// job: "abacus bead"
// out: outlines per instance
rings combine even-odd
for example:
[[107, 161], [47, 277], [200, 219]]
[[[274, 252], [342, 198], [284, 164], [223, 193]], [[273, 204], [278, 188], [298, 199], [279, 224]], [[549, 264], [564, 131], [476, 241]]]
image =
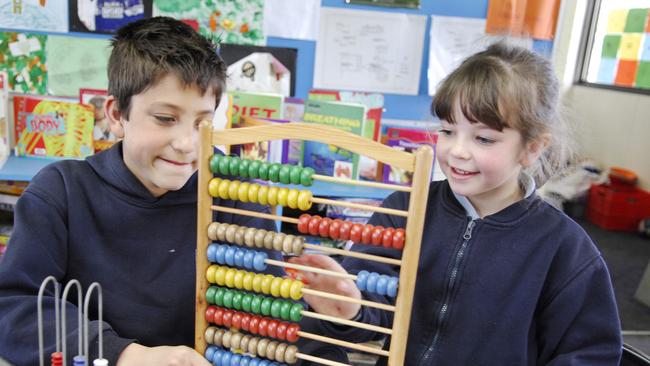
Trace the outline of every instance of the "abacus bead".
[[[257, 356], [257, 346], [259, 342], [260, 338], [256, 337], [252, 337], [248, 343], [248, 353], [252, 354]], [[257, 360], [259, 359], [255, 359], [253, 360]]]
[[296, 354], [298, 353], [298, 349], [296, 346], [290, 345], [286, 349], [284, 357], [285, 362], [289, 364], [293, 364], [297, 362], [297, 358]]
[[210, 307], [207, 307], [205, 313], [204, 313], [206, 321], [210, 323], [214, 322], [214, 315], [216, 311], [216, 308], [212, 306], [208, 306]]
[[229, 225], [229, 224], [224, 223], [220, 223], [217, 228], [216, 233], [216, 240], [225, 241], [226, 239], [226, 231]]
[[248, 202], [248, 191], [250, 184], [251, 183], [246, 182], [242, 182], [239, 186], [238, 192], [237, 195], [237, 200], [238, 200], [245, 203]]
[[248, 178], [248, 174], [249, 166], [251, 161], [248, 159], [242, 159], [239, 166], [239, 176], [243, 178]]
[[330, 218], [326, 217], [320, 221], [318, 229], [318, 234], [322, 237], [327, 237], [329, 233], [329, 227], [332, 221]]
[[241, 329], [241, 322], [243, 315], [242, 313], [238, 312], [234, 312], [232, 318], [232, 325], [231, 323], [232, 328], [239, 329]]
[[257, 355], [261, 357], [266, 357], [266, 350], [269, 342], [271, 342], [267, 339], [263, 338], [259, 340], [257, 344]]
[[[223, 320], [222, 320], [224, 327], [229, 328], [232, 326], [232, 318], [234, 314], [235, 313], [231, 310], [227, 309], [223, 311]], [[225, 347], [225, 342], [224, 345]]]
[[233, 291], [228, 291], [224, 294], [223, 299], [223, 306], [227, 308], [232, 308], [232, 300], [234, 293]]
[[405, 233], [404, 229], [398, 228], [395, 232], [393, 236], [392, 243], [392, 247], [396, 249], [403, 249], [405, 240]]
[[226, 331], [228, 332], [225, 332], [222, 338], [222, 343], [224, 348], [231, 348], [231, 342], [232, 332]]
[[235, 292], [232, 298], [232, 304], [233, 308], [237, 310], [241, 310], [242, 308], [242, 303], [244, 295], [244, 294], [239, 291], [235, 291]]
[[396, 277], [390, 277], [387, 287], [387, 295], [391, 297], [395, 297], [397, 295], [398, 283], [398, 278]]
[[226, 270], [225, 279], [225, 285], [230, 288], [233, 288], [234, 286], [234, 278], [236, 271], [233, 269], [228, 269]]
[[207, 258], [209, 262], [214, 263], [216, 262], [216, 252], [218, 248], [218, 246], [213, 244], [210, 244], [207, 249]]
[[364, 270], [362, 270], [357, 274], [357, 278], [356, 282], [357, 286], [360, 291], [366, 291], [366, 285], [369, 274], [369, 272]]
[[268, 205], [274, 206], [278, 204], [278, 200], [277, 199], [279, 188], [276, 186], [271, 186], [273, 187], [269, 187], [268, 192], [267, 199]]
[[283, 279], [284, 278], [278, 277], [276, 277], [272, 280], [270, 290], [270, 294], [275, 297], [279, 297], [280, 295], [280, 290]]
[[378, 246], [382, 244], [383, 233], [384, 229], [382, 226], [377, 226], [373, 229], [372, 236], [372, 245]]
[[277, 336], [276, 332], [278, 324], [278, 321], [274, 320], [270, 320], [267, 325], [267, 335], [272, 338], [276, 338]]
[[342, 221], [340, 228], [339, 235], [339, 240], [349, 240], [351, 227], [351, 223], [347, 221]]
[[281, 251], [288, 254], [292, 253], [292, 246], [294, 239], [295, 241], [295, 236], [293, 235], [286, 235], [282, 243], [282, 246]]
[[213, 173], [218, 173], [219, 171], [219, 162], [221, 155], [219, 154], [213, 154], [210, 158], [209, 164], [210, 170]]
[[226, 292], [230, 291], [229, 290], [219, 287], [218, 287], [214, 295], [214, 304], [218, 305], [219, 306], [223, 306], [223, 298]]
[[226, 230], [226, 241], [232, 243], [234, 243], [236, 230], [238, 229], [238, 226], [234, 224], [229, 224]]
[[234, 180], [229, 182], [229, 184], [227, 194], [229, 198], [233, 200], [237, 200], [238, 199], [239, 189], [241, 182], [237, 180]]
[[248, 269], [252, 269], [253, 267], [253, 261], [255, 256], [255, 252], [251, 250], [247, 251], [246, 252], [243, 259], [243, 266]]
[[258, 201], [258, 193], [260, 186], [259, 184], [252, 184], [249, 186], [248, 195], [248, 200], [253, 203], [257, 203]]
[[254, 242], [255, 247], [259, 248], [263, 248], [264, 240], [264, 236], [266, 235], [267, 231], [263, 229], [259, 229], [255, 231]]
[[272, 302], [270, 311], [270, 315], [275, 318], [279, 318], [281, 314], [281, 308], [283, 303], [284, 302], [278, 299], [277, 299]]
[[282, 164], [276, 163], [274, 163], [270, 165], [268, 175], [269, 180], [273, 182], [278, 182], [279, 180], [279, 173], [281, 165]]
[[290, 295], [291, 299], [296, 300], [300, 300], [302, 297], [302, 290], [303, 284], [302, 282], [297, 280], [293, 280], [293, 282], [291, 285], [290, 291]]
[[317, 236], [318, 234], [318, 229], [322, 218], [317, 215], [313, 215], [315, 216], [312, 216], [309, 222], [308, 227], [309, 234], [313, 236]]
[[247, 228], [244, 234], [244, 242], [246, 246], [250, 247], [254, 247], [255, 243], [254, 242], [255, 235], [257, 231], [257, 229], [253, 227], [248, 227], [250, 228]]
[[210, 265], [206, 271], [206, 278], [209, 283], [215, 283], [215, 276], [218, 266], [214, 265]]
[[272, 280], [273, 282], [274, 276], [269, 274], [268, 274], [266, 275], [265, 275], [263, 280], [262, 283], [262, 293], [266, 294], [266, 295], [270, 294], [271, 286]]
[[264, 238], [263, 247], [267, 249], [272, 250], [273, 248], [273, 242], [275, 239], [277, 233], [270, 231], [268, 231], [265, 236]]
[[221, 362], [224, 352], [223, 350], [219, 349], [218, 349], [214, 352], [212, 361], [213, 365], [217, 366], [221, 366], [222, 364], [222, 362]]
[[380, 295], [386, 295], [387, 293], [388, 276], [384, 275], [380, 275], [378, 279], [376, 285], [376, 293]]
[[294, 165], [290, 167], [289, 178], [291, 184], [296, 184], [294, 185], [300, 184], [301, 180], [300, 179], [302, 170], [303, 170], [301, 166], [297, 165]]
[[278, 205], [283, 206], [283, 207], [287, 206], [287, 201], [289, 190], [289, 189], [285, 187], [281, 187], [278, 191], [277, 198]]
[[293, 209], [297, 209], [298, 207], [298, 201], [299, 191], [296, 189], [290, 189], [287, 196], [287, 206]]
[[212, 178], [209, 182], [208, 187], [208, 191], [210, 196], [213, 197], [218, 197], [218, 190], [219, 184], [222, 180], [219, 178]]
[[267, 253], [261, 252], [256, 252], [253, 261], [253, 268], [257, 271], [262, 271], [266, 269], [267, 268], [266, 261], [268, 256]]
[[[216, 347], [212, 346], [208, 346], [206, 349], [205, 353], [204, 355], [207, 360], [211, 362], [213, 358], [214, 354], [217, 349]], [[208, 341], [206, 336], [206, 342], [211, 345], [212, 341]], [[84, 364], [82, 365], [85, 365], [85, 361]], [[76, 365], [76, 364], [77, 363], [73, 364]]]
[[288, 328], [286, 334], [287, 332], [286, 340], [292, 343], [296, 342], [299, 338], [298, 333], [300, 330], [300, 328], [298, 324], [290, 324]]
[[361, 239], [360, 242], [364, 244], [370, 244], [372, 241], [372, 234], [374, 227], [374, 226], [370, 224], [367, 224], [363, 226], [363, 227], [361, 235]]
[[307, 190], [301, 190], [298, 195], [297, 204], [299, 210], [304, 211], [308, 210], [311, 208], [312, 204], [312, 192]]
[[217, 293], [217, 288], [213, 286], [210, 286], [206, 291], [205, 297], [207, 302], [210, 304], [214, 304], [214, 298], [216, 291]]
[[329, 231], [327, 236], [333, 239], [338, 239], [339, 237], [339, 232], [341, 224], [341, 220], [339, 219], [335, 219], [330, 223], [329, 227]]
[[223, 264], [227, 263], [226, 262], [226, 253], [229, 247], [230, 246], [224, 245], [217, 245], [217, 247], [215, 253], [215, 259], [216, 263]]
[[247, 334], [243, 334], [239, 344], [239, 350], [246, 352], [248, 349], [248, 344], [251, 338], [252, 338], [251, 336]]
[[292, 244], [292, 253], [296, 255], [300, 255], [303, 253], [305, 238], [303, 237], [296, 237]]
[[239, 170], [241, 159], [238, 157], [231, 157], [229, 164], [229, 174], [235, 176], [239, 174]]
[[259, 185], [259, 188], [257, 192], [257, 197], [255, 201], [256, 202], [262, 205], [267, 205], [268, 203], [268, 186], [263, 185]]
[[[246, 366], [260, 366], [259, 364], [261, 360], [258, 358], [251, 358], [249, 364]], [[250, 351], [249, 353], [251, 353]]]
[[266, 353], [266, 357], [269, 359], [273, 360], [275, 356], [275, 352], [278, 344], [278, 342], [274, 341], [270, 341], [267, 346]]
[[230, 156], [224, 156], [220, 159], [219, 164], [219, 173], [223, 175], [229, 175], [229, 166], [231, 158]]
[[264, 275], [262, 274], [256, 274], [253, 280], [253, 290], [256, 292], [261, 292], [262, 290], [262, 284], [264, 277]]
[[233, 353], [231, 357], [230, 364], [226, 366], [240, 366], [240, 364], [242, 356], [238, 354], [234, 353]]
[[254, 334], [258, 334], [259, 332], [259, 323], [261, 319], [259, 316], [251, 316], [249, 322], [249, 326], [248, 328], [249, 332], [253, 333]]
[[243, 227], [238, 227], [235, 233], [234, 243], [241, 246], [242, 245], [244, 245], [244, 236], [246, 229], [246, 227], [241, 226]]
[[233, 266], [235, 263], [234, 257], [237, 250], [235, 247], [230, 246], [226, 246], [225, 257], [225, 263], [229, 266]]
[[302, 315], [303, 307], [300, 303], [295, 303], [291, 306], [289, 315], [289, 319], [295, 322], [297, 322], [301, 320], [302, 319]]
[[[244, 265], [244, 255], [250, 250], [240, 249], [242, 248], [238, 248], [235, 252], [234, 259], [235, 266], [239, 267], [243, 267]], [[240, 284], [243, 279], [243, 274], [240, 275], [242, 276], [239, 280]]]
[[217, 240], [217, 230], [219, 226], [219, 223], [215, 222], [213, 222], [209, 224], [208, 228], [208, 232], [207, 234], [209, 239], [212, 240]]
[[243, 284], [243, 289], [250, 291], [253, 289], [253, 281], [255, 274], [249, 272], [244, 275]]
[[231, 366], [230, 362], [231, 356], [232, 358], [232, 353], [225, 351], [222, 356], [221, 359], [221, 365], [224, 366]]
[[[293, 304], [291, 301], [285, 300], [281, 300], [280, 303], [280, 315], [279, 317], [284, 320], [290, 320], [290, 316], [291, 308]], [[289, 297], [287, 296], [283, 296], [284, 298]]]
[[286, 340], [286, 333], [288, 325], [288, 323], [283, 322], [279, 322], [277, 327], [276, 330], [276, 337], [281, 340]]
[[260, 310], [261, 310], [261, 314], [265, 316], [269, 316], [271, 312], [271, 307], [273, 300], [270, 298], [264, 298], [261, 303]]
[[251, 312], [255, 314], [260, 314], [261, 312], [261, 306], [263, 298], [262, 297], [258, 295], [254, 295], [251, 301]]
[[376, 272], [371, 272], [368, 277], [367, 281], [366, 286], [368, 292], [376, 293], [376, 284], [379, 277], [379, 274], [375, 273]]
[[300, 181], [301, 185], [306, 186], [311, 186], [313, 182], [312, 180], [312, 176], [313, 176], [315, 172], [313, 168], [309, 167], [306, 167], [302, 169], [300, 177]]
[[237, 350], [241, 349], [241, 342], [243, 338], [244, 334], [242, 333], [237, 332], [233, 334], [231, 338], [231, 348]]
[[249, 166], [248, 173], [248, 174], [250, 178], [255, 179], [259, 178], [259, 173], [260, 161], [256, 160], [252, 160]]
[[225, 335], [225, 330], [223, 329], [217, 328], [214, 335], [213, 344], [214, 344], [220, 347], [222, 346], [222, 340], [224, 333]]
[[350, 236], [349, 240], [353, 241], [355, 243], [359, 243], [361, 240], [363, 225], [362, 225], [358, 223], [354, 223], [351, 228], [350, 231]]
[[281, 283], [280, 286], [280, 296], [283, 298], [289, 298], [290, 294], [291, 285], [293, 281], [289, 278], [283, 278]]
[[220, 326], [223, 325], [223, 317], [225, 312], [223, 308], [215, 308], [214, 311], [213, 321], [215, 324]]
[[290, 176], [291, 166], [286, 164], [283, 164], [280, 168], [278, 176], [279, 176], [279, 181], [284, 184], [289, 184], [291, 183]]
[[285, 360], [284, 355], [287, 348], [287, 344], [285, 343], [278, 343], [277, 347], [275, 351], [274, 359], [279, 362], [285, 362]]
[[386, 248], [391, 248], [392, 246], [393, 238], [394, 232], [395, 234], [395, 229], [389, 227], [384, 230], [382, 238], [382, 246]]
[[304, 214], [300, 215], [298, 220], [297, 229], [300, 233], [305, 234], [309, 233], [308, 229], [308, 225], [311, 219], [311, 215], [307, 214]]
[[263, 337], [266, 337], [267, 335], [267, 329], [269, 320], [266, 318], [262, 318], [264, 317], [260, 318], [258, 329], [258, 334]]
[[260, 179], [264, 180], [268, 180], [269, 170], [270, 164], [266, 162], [261, 162], [259, 166], [258, 172], [259, 178]]
[[215, 283], [216, 283], [221, 286], [225, 285], [226, 281], [225, 280], [227, 272], [227, 268], [223, 267], [218, 267], [215, 273]]

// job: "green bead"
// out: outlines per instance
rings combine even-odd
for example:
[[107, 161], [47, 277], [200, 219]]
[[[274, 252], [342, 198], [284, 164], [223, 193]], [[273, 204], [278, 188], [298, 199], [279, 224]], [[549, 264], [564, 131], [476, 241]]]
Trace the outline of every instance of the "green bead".
[[219, 306], [223, 306], [223, 297], [226, 292], [226, 290], [222, 288], [218, 288], [214, 296], [214, 304], [218, 305]]
[[290, 174], [290, 183], [293, 184], [300, 184], [301, 180], [301, 177], [302, 167], [297, 165], [295, 165], [291, 167]]
[[248, 178], [248, 172], [249, 166], [251, 161], [248, 159], [243, 159], [240, 161], [239, 170], [239, 176], [243, 178]]
[[291, 165], [285, 164], [283, 164], [280, 169], [279, 174], [279, 181], [284, 184], [288, 184], [292, 181], [290, 181], [290, 177]]
[[268, 177], [270, 164], [266, 162], [261, 162], [258, 171], [259, 179], [266, 180], [268, 180]]
[[286, 320], [290, 320], [290, 313], [293, 303], [290, 301], [283, 301], [281, 307], [280, 311], [280, 315], [281, 319]]
[[214, 286], [210, 286], [206, 291], [206, 301], [210, 304], [214, 304], [214, 298], [216, 291], [217, 293], [217, 288]]
[[237, 310], [241, 310], [243, 294], [241, 292], [237, 291], [236, 290], [232, 298], [232, 302], [233, 308]]
[[220, 154], [213, 154], [210, 159], [209, 163], [210, 171], [213, 173], [218, 173], [219, 171], [219, 164], [221, 156]]
[[291, 308], [290, 313], [290, 319], [295, 322], [299, 322], [302, 318], [302, 314], [301, 313], [303, 309], [303, 306], [299, 303], [294, 303]]
[[254, 314], [260, 314], [260, 309], [263, 297], [258, 295], [255, 295], [252, 300], [251, 303], [251, 312]]
[[219, 164], [219, 170], [220, 174], [225, 175], [229, 175], [229, 167], [230, 159], [232, 159], [228, 156], [224, 156], [220, 159]]
[[262, 300], [261, 307], [261, 313], [265, 316], [269, 316], [271, 313], [271, 307], [273, 300], [270, 298], [265, 298]]
[[233, 307], [233, 301], [234, 291], [228, 291], [224, 294], [223, 299], [223, 306], [230, 309]]
[[249, 166], [248, 172], [249, 178], [256, 179], [259, 177], [259, 173], [260, 161], [256, 160], [252, 160]]
[[248, 294], [244, 294], [242, 298], [241, 305], [242, 310], [246, 312], [251, 312], [251, 302], [253, 298], [253, 295]]
[[277, 163], [272, 163], [269, 168], [268, 179], [273, 182], [277, 182], [279, 181], [279, 177], [278, 175], [280, 170], [281, 164]]
[[311, 186], [313, 182], [312, 180], [312, 176], [313, 176], [315, 172], [313, 168], [309, 167], [306, 167], [302, 169], [300, 176], [300, 184], [304, 186]]
[[229, 165], [229, 174], [235, 176], [239, 174], [239, 168], [241, 160], [237, 157], [231, 157]]
[[281, 312], [281, 307], [284, 301], [283, 301], [279, 299], [275, 299], [272, 303], [270, 313], [271, 311], [271, 316], [275, 318], [280, 318]]

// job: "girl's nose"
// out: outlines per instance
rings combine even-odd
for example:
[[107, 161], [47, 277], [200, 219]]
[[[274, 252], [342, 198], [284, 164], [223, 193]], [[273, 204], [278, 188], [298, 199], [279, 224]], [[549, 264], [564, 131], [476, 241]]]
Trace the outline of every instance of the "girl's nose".
[[468, 149], [467, 148], [467, 143], [463, 138], [459, 137], [457, 137], [454, 141], [452, 146], [450, 150], [450, 153], [455, 157], [461, 159], [468, 159], [470, 158], [470, 154]]

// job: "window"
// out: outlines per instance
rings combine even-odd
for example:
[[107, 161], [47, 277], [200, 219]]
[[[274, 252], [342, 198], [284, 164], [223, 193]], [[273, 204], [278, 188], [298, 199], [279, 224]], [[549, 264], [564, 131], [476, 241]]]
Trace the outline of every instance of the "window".
[[580, 77], [580, 83], [589, 85], [650, 94], [650, 0], [596, 0], [593, 7], [589, 11], [587, 19], [591, 19], [588, 29], [585, 46], [584, 60]]

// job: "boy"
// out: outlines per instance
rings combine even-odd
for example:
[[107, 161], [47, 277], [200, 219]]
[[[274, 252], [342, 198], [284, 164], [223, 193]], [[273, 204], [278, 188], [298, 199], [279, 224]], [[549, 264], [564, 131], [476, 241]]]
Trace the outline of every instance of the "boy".
[[[36, 316], [36, 297], [41, 280], [53, 274], [62, 285], [72, 279], [78, 279], [85, 290], [95, 280], [103, 287], [103, 357], [118, 366], [179, 364], [186, 365], [210, 365], [205, 359], [190, 348], [194, 338], [194, 268], [195, 263], [198, 124], [211, 119], [225, 85], [225, 65], [216, 53], [215, 45], [199, 35], [184, 23], [170, 18], [152, 18], [129, 24], [116, 33], [108, 68], [109, 95], [104, 107], [114, 135], [123, 140], [108, 150], [82, 161], [61, 161], [44, 168], [33, 180], [16, 205], [14, 232], [0, 268], [0, 356], [17, 365], [36, 365], [38, 358]], [[44, 303], [46, 358], [54, 349], [54, 304], [50, 285]], [[76, 304], [69, 303], [67, 317], [68, 365], [76, 353], [77, 339]], [[216, 221], [274, 229], [272, 222], [218, 213]], [[89, 325], [90, 360], [96, 359], [98, 351], [97, 321]], [[224, 201], [217, 204], [260, 210], [259, 206]], [[96, 320], [97, 303], [92, 302], [89, 317]]]

